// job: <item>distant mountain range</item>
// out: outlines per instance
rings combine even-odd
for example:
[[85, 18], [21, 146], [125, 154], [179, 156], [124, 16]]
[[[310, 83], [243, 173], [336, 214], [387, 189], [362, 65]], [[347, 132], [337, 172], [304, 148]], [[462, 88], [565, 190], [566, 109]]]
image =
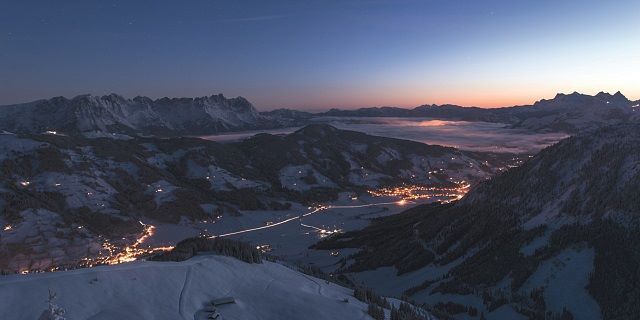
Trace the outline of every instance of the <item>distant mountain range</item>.
[[[640, 296], [640, 273], [638, 266], [640, 258], [640, 125], [620, 125], [608, 127], [566, 139], [544, 150], [523, 164], [476, 186], [461, 200], [455, 204], [418, 206], [401, 214], [379, 219], [362, 231], [350, 232], [320, 243], [316, 248], [329, 249], [356, 247], [363, 250], [344, 260], [342, 271], [356, 275], [364, 271], [391, 266], [396, 272], [391, 276], [375, 276], [375, 271], [367, 271], [368, 279], [378, 279], [367, 284], [384, 288], [386, 281], [398, 288], [403, 282], [405, 293], [418, 301], [435, 305], [442, 302], [442, 311], [451, 316], [470, 306], [487, 314], [494, 312], [512, 315], [506, 318], [549, 318], [549, 311], [564, 319], [632, 319], [640, 312], [637, 302]], [[541, 108], [552, 107], [556, 101], [538, 103]]]
[[195, 138], [89, 138], [56, 134], [21, 135], [0, 134], [0, 226], [11, 226], [0, 232], [0, 270], [45, 269], [57, 265], [71, 264], [88, 255], [93, 257], [104, 250], [102, 242], [106, 240], [115, 244], [131, 242], [144, 228], [136, 221], [147, 219], [168, 223], [209, 220], [225, 214], [237, 214], [238, 210], [284, 210], [293, 203], [308, 204], [336, 199], [338, 193], [404, 183], [437, 186], [455, 186], [455, 181], [476, 182], [487, 178], [511, 161], [511, 155], [472, 152], [396, 139], [372, 136], [357, 132], [340, 130], [327, 125], [310, 125], [286, 136], [261, 134], [238, 143], [223, 144]]
[[314, 113], [288, 109], [281, 109], [260, 113], [244, 97], [226, 98], [222, 95], [196, 98], [164, 98], [153, 100], [146, 97], [127, 99], [115, 94], [100, 96], [83, 95], [70, 99], [59, 97], [27, 103], [0, 107], [0, 130], [16, 133], [38, 133], [52, 131], [89, 136], [107, 136], [111, 134], [168, 136], [188, 136], [214, 134], [222, 132], [264, 129], [305, 125], [320, 117], [424, 117], [448, 120], [479, 121], [505, 123], [514, 128], [523, 128], [538, 131], [559, 131], [571, 133], [606, 125], [633, 122], [637, 122], [640, 117], [634, 110], [639, 109], [640, 101], [631, 101], [619, 92], [612, 95], [602, 92], [594, 96], [576, 93], [568, 94], [559, 94], [553, 99], [539, 101], [532, 105], [490, 109], [449, 105], [425, 105], [410, 109], [391, 107], [379, 107], [350, 110], [332, 109], [326, 112]]
[[619, 92], [612, 95], [607, 93], [601, 92], [594, 96], [586, 95], [575, 92], [571, 94], [559, 94], [552, 99], [538, 101], [532, 105], [495, 108], [464, 107], [453, 105], [425, 105], [410, 109], [394, 107], [378, 107], [349, 110], [332, 109], [326, 112], [313, 114], [284, 109], [280, 109], [262, 114], [293, 123], [301, 123], [305, 120], [320, 117], [422, 117], [449, 120], [494, 122], [507, 124], [514, 128], [521, 128], [539, 131], [558, 131], [573, 133], [588, 129], [614, 124], [638, 122], [640, 117], [635, 111], [640, 108], [640, 101], [631, 101]]

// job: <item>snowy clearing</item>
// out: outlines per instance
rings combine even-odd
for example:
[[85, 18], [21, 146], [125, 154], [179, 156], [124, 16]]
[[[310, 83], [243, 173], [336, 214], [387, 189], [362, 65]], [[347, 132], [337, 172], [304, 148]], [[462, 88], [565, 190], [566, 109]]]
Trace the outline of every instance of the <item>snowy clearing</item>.
[[367, 305], [353, 298], [351, 290], [297, 272], [277, 263], [249, 264], [229, 257], [206, 255], [182, 262], [138, 262], [62, 272], [22, 276], [14, 275], [0, 278], [0, 312], [4, 319], [36, 319], [47, 307], [48, 289], [53, 290], [57, 295], [56, 304], [65, 309], [67, 319], [165, 319], [169, 320], [192, 319], [211, 300], [223, 297], [234, 297], [235, 303], [218, 307], [218, 311], [224, 319], [370, 319], [366, 314]]

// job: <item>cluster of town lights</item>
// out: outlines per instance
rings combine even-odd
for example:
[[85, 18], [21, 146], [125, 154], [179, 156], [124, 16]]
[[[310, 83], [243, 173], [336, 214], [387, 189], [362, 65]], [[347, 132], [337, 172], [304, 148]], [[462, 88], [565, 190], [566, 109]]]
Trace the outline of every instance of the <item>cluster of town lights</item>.
[[88, 267], [105, 264], [110, 265], [134, 261], [143, 256], [162, 251], [167, 251], [173, 249], [173, 246], [159, 247], [143, 247], [143, 243], [149, 238], [153, 236], [155, 232], [155, 226], [143, 223], [139, 221], [144, 230], [141, 236], [137, 238], [133, 244], [120, 248], [106, 240], [103, 244], [103, 249], [109, 254], [99, 256], [95, 258], [85, 258], [83, 266]]
[[464, 181], [455, 182], [456, 187], [439, 187], [415, 185], [406, 185], [394, 187], [389, 187], [368, 191], [369, 194], [376, 197], [397, 197], [401, 199], [396, 203], [399, 205], [404, 205], [410, 200], [415, 200], [439, 198], [444, 199], [443, 202], [448, 202], [461, 199], [469, 190], [470, 184]]
[[77, 266], [57, 266], [44, 270], [29, 270], [23, 269], [18, 272], [22, 274], [61, 271], [78, 268], [85, 268], [103, 265], [111, 265], [135, 261], [144, 256], [159, 252], [173, 250], [173, 246], [158, 247], [142, 246], [145, 241], [154, 235], [156, 228], [152, 225], [146, 224], [138, 222], [143, 226], [144, 230], [141, 236], [137, 238], [133, 244], [126, 246], [122, 248], [105, 240], [102, 246], [103, 250], [99, 256], [92, 258], [83, 258]]

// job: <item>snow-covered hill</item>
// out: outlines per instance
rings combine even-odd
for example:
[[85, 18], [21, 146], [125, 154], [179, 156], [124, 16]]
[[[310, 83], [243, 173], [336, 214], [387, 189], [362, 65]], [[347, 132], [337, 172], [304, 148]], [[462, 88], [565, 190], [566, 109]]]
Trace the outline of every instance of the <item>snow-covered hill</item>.
[[[349, 232], [319, 244], [317, 248], [328, 249], [359, 247], [365, 249], [345, 261], [342, 270], [371, 286], [386, 290], [382, 294], [408, 294], [419, 301], [435, 305], [450, 302], [463, 306], [472, 306], [487, 315], [503, 307], [519, 317], [540, 317], [551, 311], [557, 316], [572, 314], [577, 319], [631, 319], [638, 315], [640, 298], [638, 263], [640, 259], [640, 223], [640, 126], [627, 124], [607, 127], [574, 136], [544, 150], [523, 164], [476, 186], [456, 204], [418, 206], [398, 215], [380, 219], [360, 232]], [[448, 312], [459, 318], [469, 318], [455, 312], [461, 308], [448, 307]]]
[[81, 133], [89, 135], [107, 135], [112, 133], [157, 135], [162, 136], [208, 134], [225, 131], [262, 128], [280, 125], [266, 116], [261, 116], [247, 100], [241, 97], [227, 99], [222, 94], [196, 98], [165, 98], [153, 100], [146, 97], [127, 99], [115, 94], [103, 96], [80, 95], [71, 99], [59, 97], [22, 104], [0, 107], [0, 129], [17, 133], [41, 133], [47, 131], [55, 131], [70, 134]]
[[47, 307], [49, 289], [57, 294], [54, 303], [66, 311], [65, 316], [69, 320], [153, 319], [179, 320], [206, 319], [205, 306], [215, 299], [232, 297], [236, 303], [217, 306], [221, 319], [230, 320], [328, 319], [371, 319], [367, 314], [367, 304], [354, 298], [352, 290], [297, 272], [277, 263], [249, 264], [230, 257], [205, 255], [181, 262], [137, 262], [119, 265], [43, 274], [0, 276], [0, 315], [3, 320], [36, 320]]

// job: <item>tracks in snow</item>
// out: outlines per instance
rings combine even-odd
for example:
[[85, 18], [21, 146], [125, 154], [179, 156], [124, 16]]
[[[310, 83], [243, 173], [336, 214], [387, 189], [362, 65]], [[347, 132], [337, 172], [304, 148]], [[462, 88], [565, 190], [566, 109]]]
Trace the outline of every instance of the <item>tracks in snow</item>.
[[192, 270], [192, 266], [189, 266], [185, 275], [185, 279], [180, 293], [179, 300], [178, 310], [183, 319], [188, 320], [188, 317], [186, 317], [183, 310], [184, 310], [184, 297], [186, 290], [187, 290], [192, 278], [191, 274]]

